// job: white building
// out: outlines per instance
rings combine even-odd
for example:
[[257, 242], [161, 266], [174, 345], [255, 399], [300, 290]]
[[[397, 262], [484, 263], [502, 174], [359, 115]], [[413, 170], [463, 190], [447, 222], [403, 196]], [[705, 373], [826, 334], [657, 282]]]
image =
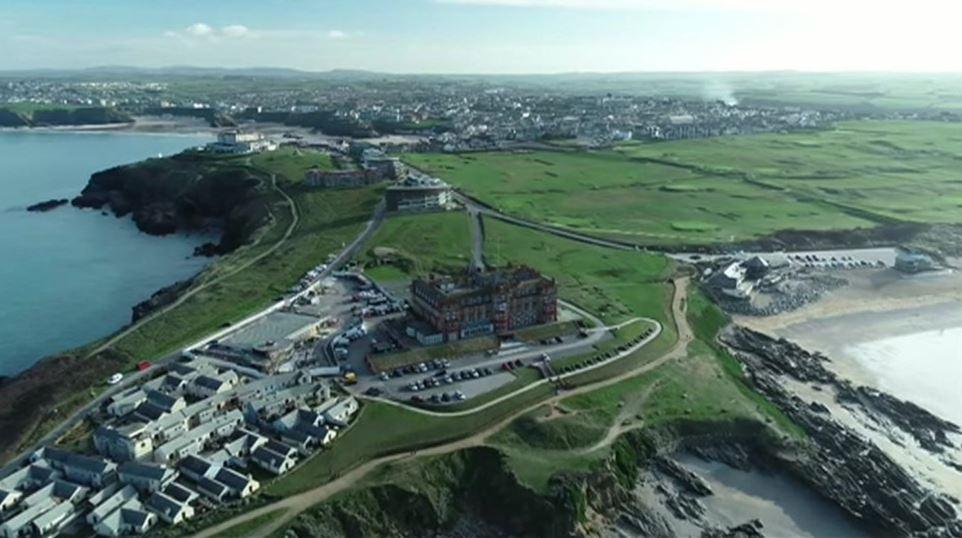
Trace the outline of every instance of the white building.
[[208, 144], [207, 148], [214, 153], [235, 154], [247, 154], [268, 151], [274, 151], [278, 147], [277, 143], [267, 138], [263, 134], [257, 133], [247, 133], [234, 130], [218, 133], [218, 141]]

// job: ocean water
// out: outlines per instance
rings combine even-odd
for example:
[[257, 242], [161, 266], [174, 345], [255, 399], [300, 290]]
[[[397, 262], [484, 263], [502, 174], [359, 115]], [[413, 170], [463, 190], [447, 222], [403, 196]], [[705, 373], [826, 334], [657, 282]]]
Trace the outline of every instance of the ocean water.
[[71, 198], [78, 194], [94, 171], [159, 155], [168, 155], [210, 140], [206, 135], [165, 135], [122, 133], [88, 133], [1, 131], [0, 136], [0, 375], [11, 375], [26, 369], [42, 357], [103, 337], [130, 322], [131, 306], [150, 296], [155, 290], [196, 273], [208, 260], [191, 256], [194, 247], [211, 238], [203, 235], [154, 237], [139, 232], [131, 220], [102, 215], [99, 211], [77, 209], [69, 205], [44, 213], [26, 212], [25, 206], [52, 198]]
[[959, 390], [959, 383], [962, 379], [962, 328], [949, 328], [941, 330], [933, 330], [881, 339], [847, 346], [844, 350], [845, 354], [856, 360], [860, 366], [872, 374], [875, 379], [873, 386], [895, 396], [917, 404], [941, 417], [962, 425], [962, 394]]

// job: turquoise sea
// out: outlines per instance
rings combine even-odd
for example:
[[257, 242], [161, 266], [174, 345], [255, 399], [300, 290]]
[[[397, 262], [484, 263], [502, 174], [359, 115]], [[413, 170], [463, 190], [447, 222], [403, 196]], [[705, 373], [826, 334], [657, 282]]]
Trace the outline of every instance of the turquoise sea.
[[211, 238], [203, 235], [154, 237], [139, 232], [129, 218], [119, 219], [90, 210], [79, 210], [69, 205], [44, 213], [26, 212], [25, 206], [52, 198], [71, 198], [78, 194], [94, 171], [159, 155], [168, 155], [210, 140], [204, 135], [167, 135], [120, 133], [85, 133], [17, 131], [1, 131], [0, 136], [0, 375], [12, 375], [25, 369], [43, 357], [103, 337], [130, 322], [131, 307], [158, 289], [198, 272], [209, 260], [191, 256], [194, 247]]

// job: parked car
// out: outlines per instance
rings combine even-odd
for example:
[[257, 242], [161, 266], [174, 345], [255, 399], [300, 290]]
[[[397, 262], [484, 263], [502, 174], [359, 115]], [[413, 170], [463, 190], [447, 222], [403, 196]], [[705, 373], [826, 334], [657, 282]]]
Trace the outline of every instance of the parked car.
[[108, 378], [107, 383], [110, 385], [115, 385], [119, 383], [123, 378], [123, 374], [118, 372], [112, 375]]

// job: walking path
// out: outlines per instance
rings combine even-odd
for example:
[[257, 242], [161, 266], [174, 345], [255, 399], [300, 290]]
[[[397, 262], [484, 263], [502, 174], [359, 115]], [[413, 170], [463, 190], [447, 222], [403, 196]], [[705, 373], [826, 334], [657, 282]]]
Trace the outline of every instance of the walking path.
[[[674, 280], [675, 288], [672, 303], [672, 311], [679, 338], [665, 354], [658, 358], [621, 374], [601, 381], [590, 383], [516, 410], [495, 424], [461, 440], [418, 451], [414, 453], [408, 452], [376, 458], [350, 470], [336, 479], [311, 490], [265, 505], [208, 528], [194, 535], [195, 538], [208, 538], [231, 529], [238, 525], [279, 510], [286, 510], [283, 514], [249, 535], [255, 537], [266, 537], [282, 528], [299, 514], [336, 494], [349, 489], [373, 470], [384, 464], [426, 456], [441, 455], [483, 445], [488, 437], [503, 428], [518, 417], [542, 406], [556, 403], [569, 397], [604, 388], [655, 369], [669, 361], [685, 356], [688, 344], [694, 339], [685, 315], [685, 298], [689, 281], [686, 277]], [[443, 416], [458, 416], [448, 413]]]

